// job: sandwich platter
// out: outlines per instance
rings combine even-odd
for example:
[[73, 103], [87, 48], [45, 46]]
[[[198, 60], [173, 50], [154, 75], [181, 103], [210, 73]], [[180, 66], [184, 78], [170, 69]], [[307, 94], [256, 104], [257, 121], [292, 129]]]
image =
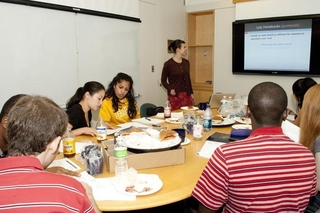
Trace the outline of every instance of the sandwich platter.
[[116, 140], [124, 143], [127, 147], [127, 148], [148, 151], [157, 151], [159, 150], [172, 148], [180, 145], [181, 140], [177, 133], [175, 132], [176, 131], [163, 129], [159, 131], [160, 130], [152, 129], [153, 128], [143, 129], [135, 128], [128, 131], [121, 133], [116, 139]]

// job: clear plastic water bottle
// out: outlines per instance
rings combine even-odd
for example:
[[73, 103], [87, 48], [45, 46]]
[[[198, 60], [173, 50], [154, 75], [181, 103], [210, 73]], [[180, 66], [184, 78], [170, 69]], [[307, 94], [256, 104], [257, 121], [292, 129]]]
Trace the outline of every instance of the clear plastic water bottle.
[[164, 118], [171, 118], [171, 105], [169, 101], [166, 101], [165, 105], [164, 106]]
[[196, 116], [196, 118], [195, 122], [193, 126], [193, 136], [194, 140], [200, 140], [202, 139], [202, 135], [203, 127], [202, 121], [200, 116]]
[[223, 97], [220, 102], [220, 108], [218, 109], [218, 113], [220, 113], [220, 115], [224, 116], [228, 116], [226, 115], [228, 106], [227, 107], [228, 103], [228, 100], [226, 96], [223, 96]]
[[208, 103], [205, 112], [204, 110], [204, 114], [203, 119], [204, 117], [203, 124], [203, 131], [206, 132], [207, 132], [211, 131], [212, 125], [212, 116], [213, 118], [212, 112], [210, 108], [210, 106]]
[[128, 162], [127, 157], [128, 153], [127, 151], [127, 147], [123, 145], [120, 141], [117, 141], [114, 148], [115, 168], [115, 174], [117, 178], [124, 178], [126, 177], [126, 173], [128, 169]]
[[234, 99], [230, 96], [229, 96], [227, 104], [227, 106], [229, 118], [231, 118], [235, 117], [236, 111], [236, 109], [234, 109], [238, 106], [235, 105], [235, 103]]
[[228, 107], [232, 107], [233, 101], [233, 100], [232, 96], [229, 96], [228, 99], [227, 103]]
[[99, 119], [96, 125], [97, 134], [96, 137], [98, 142], [102, 142], [100, 141], [105, 140], [107, 139], [107, 129], [106, 124], [101, 116], [100, 118], [99, 116]]
[[221, 107], [222, 106], [227, 103], [228, 99], [227, 101], [226, 95], [225, 97], [224, 95], [220, 102]]

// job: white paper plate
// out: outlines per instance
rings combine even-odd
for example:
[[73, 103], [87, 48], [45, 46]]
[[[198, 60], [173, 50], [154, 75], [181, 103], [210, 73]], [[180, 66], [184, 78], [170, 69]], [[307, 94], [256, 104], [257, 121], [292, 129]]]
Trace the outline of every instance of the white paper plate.
[[212, 125], [213, 127], [222, 126], [226, 126], [234, 124], [236, 122], [232, 119], [226, 119], [221, 122], [219, 121], [212, 121]]
[[241, 124], [235, 124], [231, 126], [233, 127], [231, 128], [236, 129], [250, 129], [251, 131], [252, 127], [251, 125]]
[[191, 140], [187, 138], [185, 138], [184, 142], [180, 143], [180, 145], [185, 145], [190, 144]]
[[183, 123], [183, 119], [181, 118], [166, 118], [165, 121], [172, 124], [182, 124]]
[[175, 146], [179, 144], [181, 140], [178, 134], [179, 133], [176, 133], [176, 137], [173, 139], [161, 141], [159, 139], [159, 131], [154, 129], [149, 128], [149, 129], [144, 130], [147, 132], [133, 132], [129, 134], [131, 135], [125, 136], [121, 136], [117, 137], [117, 140], [121, 140], [125, 143], [128, 148], [142, 150], [150, 150], [148, 151], [163, 149], [170, 148]]
[[199, 108], [198, 107], [194, 107], [194, 106], [191, 108], [188, 107], [188, 106], [184, 106], [179, 109], [186, 110], [198, 110]]
[[[152, 194], [158, 191], [162, 188], [163, 184], [163, 183], [157, 174], [137, 174], [137, 179], [135, 182], [134, 186], [131, 186], [127, 184], [121, 184], [117, 183], [114, 185], [116, 190], [123, 194], [130, 195], [142, 196]], [[126, 190], [128, 187], [132, 187], [134, 188], [134, 191], [130, 192]], [[146, 191], [142, 190], [145, 189], [148, 188], [148, 190]]]
[[249, 118], [235, 117], [236, 118], [232, 118], [237, 122], [243, 124], [251, 124], [251, 119]]

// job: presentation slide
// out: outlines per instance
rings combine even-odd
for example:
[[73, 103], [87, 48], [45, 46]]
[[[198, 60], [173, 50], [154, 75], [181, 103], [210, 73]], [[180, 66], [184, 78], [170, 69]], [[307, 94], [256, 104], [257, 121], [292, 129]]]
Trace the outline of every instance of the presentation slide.
[[312, 27], [312, 19], [305, 19], [303, 20], [282, 21], [274, 22], [270, 22], [250, 23], [245, 25], [245, 33], [244, 40], [245, 38], [244, 53], [244, 69], [247, 70], [296, 71], [309, 71], [311, 43]]

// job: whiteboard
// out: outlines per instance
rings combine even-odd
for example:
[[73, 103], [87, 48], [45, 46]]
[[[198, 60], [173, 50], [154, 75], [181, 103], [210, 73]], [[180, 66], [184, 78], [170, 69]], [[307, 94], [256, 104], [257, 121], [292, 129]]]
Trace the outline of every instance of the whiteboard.
[[102, 83], [106, 86], [118, 72], [125, 72], [133, 78], [134, 82], [134, 88], [139, 91], [138, 85], [140, 84], [138, 75], [138, 47], [139, 23], [119, 20], [115, 19], [111, 21], [106, 22], [104, 17], [97, 17], [78, 13], [77, 18], [78, 52], [78, 66], [79, 64], [78, 72], [80, 85], [84, 84], [89, 79], [98, 81]]
[[95, 80], [106, 86], [118, 72], [125, 72], [134, 78], [135, 90], [139, 92], [138, 52], [138, 35], [139, 23], [109, 18], [35, 7], [0, 2], [0, 69], [1, 85], [0, 108], [8, 98], [18, 93], [43, 95], [52, 99], [61, 106], [65, 106], [67, 100], [75, 93], [76, 89], [88, 81]]

